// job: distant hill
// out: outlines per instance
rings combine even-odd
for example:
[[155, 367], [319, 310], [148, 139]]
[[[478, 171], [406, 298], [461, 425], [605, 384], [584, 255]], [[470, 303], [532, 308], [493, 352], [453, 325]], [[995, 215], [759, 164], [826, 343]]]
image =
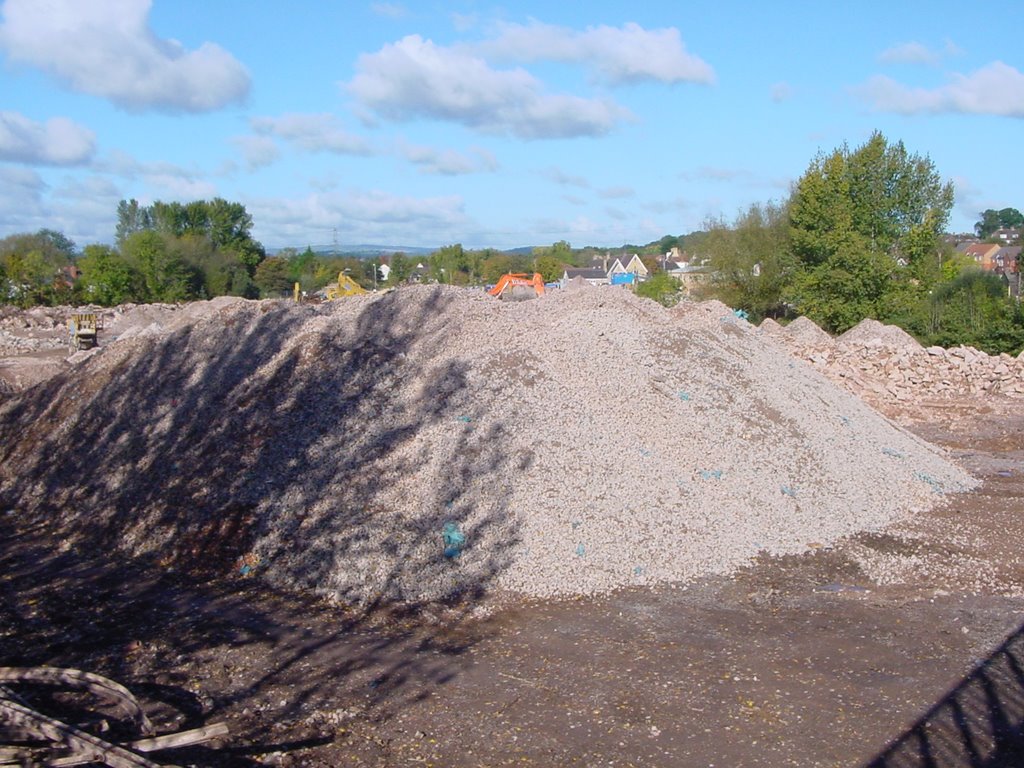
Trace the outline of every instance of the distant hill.
[[[337, 245], [325, 245], [309, 246], [316, 255], [330, 257], [340, 257], [373, 258], [400, 252], [412, 256], [428, 255], [435, 252], [438, 248], [433, 248], [410, 246], [392, 246], [368, 244], [341, 244]], [[275, 255], [288, 248], [289, 246], [275, 248], [266, 248], [268, 255]], [[305, 251], [307, 246], [290, 246], [301, 253]]]

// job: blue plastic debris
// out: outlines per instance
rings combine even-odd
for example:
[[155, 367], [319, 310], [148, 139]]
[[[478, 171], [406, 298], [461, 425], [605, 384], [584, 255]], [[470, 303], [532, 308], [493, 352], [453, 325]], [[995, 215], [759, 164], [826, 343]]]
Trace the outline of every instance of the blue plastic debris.
[[650, 457], [652, 454], [651, 450], [640, 448], [642, 449], [639, 449], [641, 456], [646, 457]]
[[451, 559], [459, 556], [465, 544], [466, 539], [465, 535], [458, 528], [456, 523], [450, 521], [445, 523], [442, 531], [442, 535], [444, 544], [444, 557]]
[[645, 569], [641, 566], [637, 566], [633, 569], [634, 575], [638, 576], [643, 575]]
[[888, 447], [882, 449], [883, 454], [896, 458], [904, 458], [904, 454], [897, 450]]
[[748, 320], [749, 318], [749, 314], [745, 310], [741, 309], [733, 309], [733, 315], [739, 319]]
[[690, 400], [690, 394], [685, 391], [681, 390], [677, 393], [680, 400], [685, 402]]
[[715, 479], [721, 479], [723, 475], [723, 470], [702, 470], [700, 474], [701, 474], [702, 479], [706, 480]]
[[469, 423], [472, 421], [471, 417], [467, 416], [459, 416], [458, 418], [457, 416], [457, 421], [465, 423]]
[[785, 495], [792, 497], [796, 497], [797, 492], [796, 488], [785, 485], [781, 487], [781, 492]]
[[586, 551], [583, 543], [582, 542], [577, 545], [575, 552], [578, 557], [584, 557]]
[[922, 472], [916, 472], [915, 477], [929, 485], [935, 493], [942, 495], [944, 494], [944, 490], [940, 481]]

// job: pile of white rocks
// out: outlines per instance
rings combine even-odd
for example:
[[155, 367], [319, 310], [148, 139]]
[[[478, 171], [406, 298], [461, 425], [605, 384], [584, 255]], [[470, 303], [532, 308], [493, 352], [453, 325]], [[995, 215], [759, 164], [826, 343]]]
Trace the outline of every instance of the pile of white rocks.
[[220, 301], [192, 305], [159, 333], [139, 334], [108, 344], [75, 370], [0, 406], [0, 500], [6, 509], [65, 525], [69, 542], [85, 532], [166, 564], [223, 564], [225, 574], [254, 574], [281, 586], [309, 589], [344, 602], [435, 600], [491, 587], [533, 596], [589, 594], [631, 585], [674, 583], [734, 570], [761, 553], [796, 554], [866, 529], [878, 529], [976, 484], [940, 450], [896, 427], [858, 398], [796, 359], [720, 302], [684, 303], [670, 310], [618, 288], [558, 293], [508, 304], [482, 293], [445, 286], [422, 286], [313, 306], [276, 302]]
[[[1007, 354], [991, 355], [969, 346], [960, 346], [948, 349], [937, 346], [925, 348], [910, 335], [898, 327], [867, 319], [835, 339], [806, 318], [801, 318], [787, 327], [766, 319], [759, 328], [765, 336], [783, 343], [795, 357], [808, 362], [827, 376], [856, 394], [876, 404], [891, 401], [906, 403], [927, 399], [999, 394], [1015, 397], [1024, 395], [1024, 352], [1016, 358]], [[802, 326], [794, 332], [789, 331], [798, 323]]]

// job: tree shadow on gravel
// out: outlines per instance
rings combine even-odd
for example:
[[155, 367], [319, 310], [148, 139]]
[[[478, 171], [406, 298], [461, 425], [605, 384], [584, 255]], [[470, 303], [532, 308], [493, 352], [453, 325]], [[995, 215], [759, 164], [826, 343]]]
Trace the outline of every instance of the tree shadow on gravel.
[[[475, 502], [474, 479], [514, 474], [531, 457], [510, 455], [501, 422], [477, 426], [493, 404], [471, 390], [465, 362], [443, 356], [447, 329], [438, 321], [454, 299], [451, 291], [424, 289], [406, 304], [401, 290], [364, 304], [354, 321], [331, 324], [332, 312], [274, 302], [253, 304], [225, 314], [222, 326], [195, 325], [144, 343], [114, 365], [53, 379], [0, 408], [3, 543], [0, 547], [0, 660], [3, 664], [80, 666], [130, 685], [133, 681], [211, 696], [205, 719], [228, 719], [234, 733], [262, 744], [312, 744], [344, 723], [386, 718], [457, 677], [465, 652], [488, 633], [487, 623], [472, 619], [473, 609], [510, 561], [519, 533], [500, 495], [485, 508]], [[419, 495], [422, 509], [391, 509], [374, 501], [429, 463], [442, 449], [442, 465]], [[451, 523], [466, 536], [466, 548], [457, 558], [443, 557], [442, 524]], [[240, 751], [232, 758], [199, 755], [199, 764], [247, 764]], [[249, 570], [290, 587], [285, 592], [241, 575]], [[296, 589], [331, 597], [338, 606], [297, 596]], [[418, 602], [416, 586], [429, 584], [435, 591]], [[362, 745], [384, 753], [387, 745]]]
[[1012, 768], [1024, 765], [1024, 624], [956, 686], [878, 756], [867, 764], [866, 768]]

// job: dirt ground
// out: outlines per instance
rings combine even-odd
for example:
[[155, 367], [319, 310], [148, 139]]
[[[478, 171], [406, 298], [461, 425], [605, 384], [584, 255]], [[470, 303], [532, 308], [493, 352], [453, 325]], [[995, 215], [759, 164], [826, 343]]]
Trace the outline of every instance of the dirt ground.
[[[21, 526], [17, 510], [0, 510], [0, 658], [4, 665], [50, 665], [88, 669], [122, 682], [147, 701], [158, 724], [170, 729], [224, 720], [232, 735], [218, 744], [155, 755], [162, 761], [201, 766], [506, 766], [960, 766], [1021, 766], [1024, 713], [1024, 574], [1019, 545], [1024, 527], [1024, 409], [1011, 401], [968, 408], [933, 407], [900, 414], [916, 433], [943, 446], [985, 482], [977, 492], [947, 499], [939, 508], [891, 531], [867, 533], [835, 548], [811, 548], [806, 556], [758, 560], [732, 578], [715, 578], [682, 587], [620, 592], [598, 599], [530, 603], [494, 596], [483, 603], [438, 607], [412, 615], [358, 615], [293, 595], [275, 594], [249, 578], [207, 579], [149, 563], [126, 562], [102, 552], [63, 551], [45, 530]], [[865, 552], [903, 568], [885, 584], [874, 583], [861, 566]]]

